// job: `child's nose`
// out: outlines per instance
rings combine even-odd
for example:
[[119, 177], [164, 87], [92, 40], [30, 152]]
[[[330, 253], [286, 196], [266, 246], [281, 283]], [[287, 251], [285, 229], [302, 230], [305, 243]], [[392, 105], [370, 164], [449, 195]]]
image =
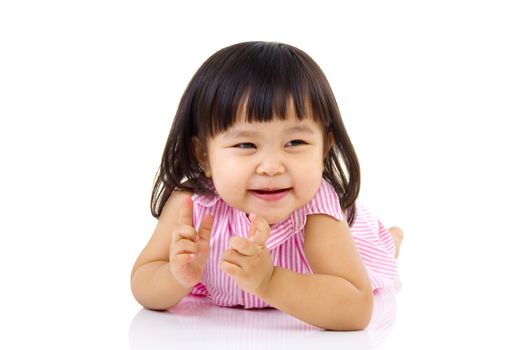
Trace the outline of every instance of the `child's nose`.
[[285, 167], [280, 157], [274, 155], [270, 155], [265, 157], [259, 164], [256, 171], [258, 175], [263, 175], [272, 176], [279, 175], [285, 172]]

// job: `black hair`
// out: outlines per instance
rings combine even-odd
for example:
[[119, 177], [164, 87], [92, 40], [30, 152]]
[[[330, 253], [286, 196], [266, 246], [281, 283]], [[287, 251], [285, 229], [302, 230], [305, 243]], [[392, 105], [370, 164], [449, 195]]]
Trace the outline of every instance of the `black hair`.
[[204, 172], [194, 152], [193, 137], [205, 145], [208, 138], [226, 130], [236, 122], [239, 108], [245, 106], [247, 122], [265, 122], [276, 118], [287, 119], [287, 104], [292, 102], [298, 119], [302, 119], [309, 113], [317, 121], [322, 123], [327, 134], [332, 131], [335, 142], [325, 155], [323, 177], [332, 185], [339, 197], [341, 206], [346, 211], [348, 224], [352, 224], [355, 214], [355, 201], [359, 193], [360, 183], [359, 162], [341, 117], [338, 106], [328, 81], [319, 66], [302, 50], [284, 43], [255, 41], [239, 43], [222, 49], [215, 53], [204, 62], [191, 79], [180, 101], [165, 147], [159, 169], [156, 175], [151, 198], [151, 213], [158, 219], [166, 202], [174, 190], [181, 190], [210, 195], [211, 189], [206, 185]]

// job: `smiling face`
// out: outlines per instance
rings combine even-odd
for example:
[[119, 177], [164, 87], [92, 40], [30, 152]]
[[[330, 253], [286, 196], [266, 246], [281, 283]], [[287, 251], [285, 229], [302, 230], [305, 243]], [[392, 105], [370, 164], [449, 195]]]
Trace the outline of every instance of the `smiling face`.
[[270, 225], [284, 220], [290, 213], [306, 204], [316, 193], [321, 183], [323, 170], [323, 159], [325, 151], [325, 138], [322, 125], [310, 118], [300, 120], [290, 113], [285, 121], [276, 118], [268, 122], [248, 122], [240, 121], [224, 132], [216, 135], [208, 140], [206, 169], [212, 178], [217, 192], [226, 203], [246, 213], [256, 213], [262, 215]]

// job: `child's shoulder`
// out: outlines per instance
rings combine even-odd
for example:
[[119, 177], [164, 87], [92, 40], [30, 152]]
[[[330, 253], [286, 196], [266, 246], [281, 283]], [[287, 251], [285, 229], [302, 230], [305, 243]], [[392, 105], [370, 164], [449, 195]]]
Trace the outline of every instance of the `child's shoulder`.
[[314, 196], [302, 209], [305, 215], [324, 214], [331, 216], [338, 220], [343, 220], [343, 215], [338, 195], [331, 184], [327, 180], [323, 179], [319, 188], [317, 192]]
[[160, 218], [165, 215], [163, 214], [166, 213], [172, 213], [177, 212], [182, 205], [183, 203], [183, 199], [184, 195], [193, 196], [193, 192], [177, 189], [178, 190], [173, 190], [163, 207], [162, 214], [161, 212]]
[[[166, 205], [172, 206], [176, 206], [181, 205], [184, 196], [187, 195], [192, 197], [194, 203], [196, 201], [200, 202], [204, 201], [201, 199], [212, 197], [205, 194], [200, 194], [200, 191], [193, 191], [189, 189], [183, 188], [175, 188], [172, 192], [166, 202]], [[212, 181], [203, 181], [202, 186], [215, 192], [214, 190], [214, 186], [212, 185]], [[191, 185], [188, 181], [183, 184], [190, 187]], [[212, 196], [215, 197], [217, 196]]]
[[193, 196], [194, 194], [193, 192], [185, 190], [179, 189], [174, 189], [171, 194], [167, 200], [167, 204], [172, 203], [177, 203], [181, 202], [182, 198], [186, 195]]

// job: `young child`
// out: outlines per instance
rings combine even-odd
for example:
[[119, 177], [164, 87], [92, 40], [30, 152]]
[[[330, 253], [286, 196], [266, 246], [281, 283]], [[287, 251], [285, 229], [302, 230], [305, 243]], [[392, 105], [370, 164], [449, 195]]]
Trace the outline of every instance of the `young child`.
[[363, 207], [356, 203], [360, 181], [359, 162], [348, 136], [329, 83], [317, 64], [304, 52], [287, 44], [264, 42], [244, 42], [224, 48], [207, 59], [194, 75], [182, 97], [167, 141], [152, 194], [151, 209], [158, 222], [152, 237], [137, 259], [132, 271], [131, 286], [134, 297], [144, 308], [163, 310], [173, 307], [189, 294], [208, 296], [217, 305], [250, 308], [274, 307], [315, 326], [335, 330], [358, 330], [367, 327], [372, 313], [373, 290], [392, 284], [397, 276], [396, 257], [403, 234], [398, 228], [387, 229]]

